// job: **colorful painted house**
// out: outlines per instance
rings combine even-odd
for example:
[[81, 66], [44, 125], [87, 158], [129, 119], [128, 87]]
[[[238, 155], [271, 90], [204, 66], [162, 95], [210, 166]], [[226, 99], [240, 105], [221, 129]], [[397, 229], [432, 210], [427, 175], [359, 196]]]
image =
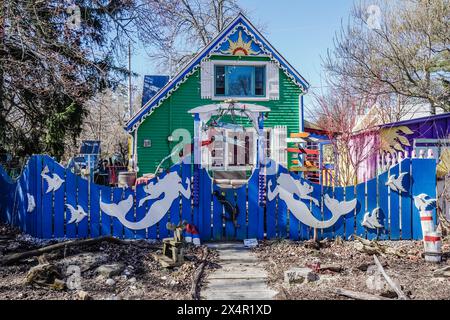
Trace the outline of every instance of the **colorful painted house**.
[[[194, 134], [194, 118], [188, 111], [195, 108], [231, 100], [238, 103], [258, 105], [270, 109], [264, 121], [265, 134], [268, 139], [267, 146], [271, 157], [286, 166], [290, 161], [284, 143], [288, 134], [303, 131], [303, 97], [310, 85], [283, 57], [252, 24], [246, 17], [241, 14], [229, 25], [207, 46], [202, 50], [176, 75], [157, 91], [127, 123], [125, 129], [133, 138], [133, 159], [137, 166], [139, 176], [154, 173], [159, 168], [167, 168], [172, 164], [168, 157], [178, 144], [191, 144]], [[256, 153], [252, 151], [256, 143], [255, 132], [247, 131], [231, 138], [246, 146], [247, 154], [241, 159], [235, 159], [233, 152], [225, 154], [221, 164], [229, 167], [238, 166], [253, 166], [256, 162]], [[173, 132], [178, 129], [183, 129], [190, 134]], [[214, 147], [210, 151], [215, 154]]]

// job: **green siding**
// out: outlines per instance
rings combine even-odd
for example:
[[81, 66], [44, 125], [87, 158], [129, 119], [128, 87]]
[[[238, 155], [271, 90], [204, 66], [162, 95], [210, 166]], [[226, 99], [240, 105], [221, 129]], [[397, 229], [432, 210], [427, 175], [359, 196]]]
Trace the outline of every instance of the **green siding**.
[[[194, 74], [173, 93], [170, 98], [164, 101], [162, 105], [158, 108], [149, 116], [144, 121], [139, 127], [137, 133], [138, 137], [137, 144], [139, 175], [153, 173], [158, 165], [164, 157], [168, 156], [177, 142], [169, 143], [167, 139], [174, 130], [180, 128], [188, 129], [193, 137], [193, 116], [187, 113], [189, 110], [199, 106], [210, 104], [216, 102], [208, 99], [201, 99], [200, 88], [200, 72], [198, 69]], [[265, 123], [265, 127], [271, 127], [275, 125], [288, 125], [288, 133], [299, 131], [299, 96], [302, 90], [297, 86], [280, 69], [280, 100], [249, 102], [269, 107], [271, 111]], [[143, 145], [145, 139], [150, 139], [152, 144], [150, 148], [144, 148]], [[172, 164], [168, 159], [162, 167], [167, 168]]]

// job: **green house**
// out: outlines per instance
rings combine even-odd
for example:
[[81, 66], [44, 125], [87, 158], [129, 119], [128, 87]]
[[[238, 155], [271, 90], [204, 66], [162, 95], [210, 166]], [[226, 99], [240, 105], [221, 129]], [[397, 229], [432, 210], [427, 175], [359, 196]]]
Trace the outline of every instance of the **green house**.
[[[307, 91], [309, 84], [280, 54], [251, 23], [245, 16], [240, 15], [207, 46], [201, 51], [175, 76], [170, 80], [130, 119], [125, 128], [132, 138], [132, 151], [134, 163], [138, 166], [138, 176], [153, 173], [159, 168], [168, 168], [172, 163], [171, 154], [180, 143], [186, 145], [192, 143], [194, 124], [193, 116], [188, 111], [202, 106], [229, 101], [259, 105], [270, 109], [264, 122], [265, 133], [267, 140], [267, 152], [270, 157], [287, 166], [290, 162], [286, 149], [286, 137], [291, 133], [303, 132], [303, 96]], [[202, 152], [202, 157], [208, 156], [205, 152], [216, 157], [220, 152], [223, 159], [217, 161], [216, 165], [231, 167], [250, 167], [255, 164], [256, 153], [254, 131], [246, 129], [245, 133], [230, 133], [230, 139], [241, 142], [247, 150], [244, 156], [237, 159], [232, 147], [225, 148], [228, 152], [220, 151], [213, 146]]]

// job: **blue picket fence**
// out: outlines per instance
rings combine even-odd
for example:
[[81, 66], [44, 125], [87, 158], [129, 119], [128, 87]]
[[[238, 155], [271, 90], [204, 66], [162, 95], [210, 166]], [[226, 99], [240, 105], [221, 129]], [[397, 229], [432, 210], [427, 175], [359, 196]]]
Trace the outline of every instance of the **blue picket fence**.
[[[197, 226], [202, 240], [240, 240], [250, 238], [266, 239], [285, 238], [296, 240], [311, 239], [315, 233], [310, 221], [323, 224], [338, 217], [339, 206], [346, 206], [352, 209], [325, 228], [318, 228], [318, 237], [331, 239], [338, 236], [348, 239], [354, 235], [370, 239], [422, 239], [419, 211], [414, 204], [414, 195], [425, 194], [432, 198], [436, 198], [436, 163], [434, 159], [405, 159], [376, 178], [356, 186], [342, 187], [331, 187], [314, 184], [304, 180], [298, 174], [290, 173], [281, 166], [262, 180], [259, 169], [255, 170], [248, 183], [238, 189], [223, 191], [213, 183], [207, 171], [201, 168], [194, 176], [194, 166], [184, 163], [175, 165], [167, 172], [136, 188], [112, 188], [91, 183], [63, 167], [47, 155], [37, 155], [30, 158], [20, 177], [13, 181], [0, 166], [0, 220], [18, 227], [24, 232], [39, 238], [84, 238], [111, 235], [119, 238], [134, 239], [161, 239], [171, 235], [166, 226], [167, 222], [176, 223], [185, 220]], [[391, 175], [397, 177], [401, 172], [407, 173], [402, 181], [406, 192], [395, 192], [385, 184]], [[366, 215], [378, 208], [378, 221], [383, 227], [370, 229], [362, 225]], [[231, 221], [229, 211], [214, 193], [219, 191], [236, 210], [236, 221]], [[258, 184], [265, 183], [265, 203], [261, 203]], [[294, 194], [283, 192], [292, 187], [296, 190]], [[432, 208], [435, 221], [436, 214]]]

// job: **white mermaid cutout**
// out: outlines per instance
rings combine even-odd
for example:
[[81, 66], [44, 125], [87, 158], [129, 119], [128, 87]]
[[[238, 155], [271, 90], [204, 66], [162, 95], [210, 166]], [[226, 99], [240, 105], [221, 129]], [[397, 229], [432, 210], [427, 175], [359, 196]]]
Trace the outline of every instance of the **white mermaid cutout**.
[[148, 195], [144, 198], [138, 204], [140, 208], [146, 201], [150, 200], [157, 199], [164, 193], [164, 197], [161, 199], [154, 202], [145, 216], [139, 221], [134, 222], [126, 220], [126, 214], [130, 211], [133, 206], [133, 196], [131, 195], [117, 204], [113, 203], [105, 203], [100, 200], [100, 207], [103, 212], [108, 215], [116, 218], [126, 227], [132, 230], [140, 230], [149, 228], [159, 222], [169, 210], [175, 200], [178, 199], [180, 192], [185, 198], [189, 199], [191, 195], [189, 178], [185, 180], [188, 187], [184, 188], [180, 177], [177, 172], [170, 172], [156, 183], [152, 183], [143, 188]]
[[330, 195], [325, 195], [324, 202], [327, 208], [332, 212], [332, 218], [326, 221], [321, 221], [314, 217], [306, 203], [303, 202], [294, 198], [294, 194], [304, 200], [311, 200], [317, 207], [319, 204], [318, 200], [308, 195], [313, 192], [313, 188], [306, 182], [302, 183], [298, 180], [294, 179], [290, 174], [283, 173], [278, 176], [277, 185], [273, 191], [271, 191], [272, 181], [268, 181], [268, 200], [271, 201], [278, 195], [286, 204], [288, 208], [295, 217], [304, 224], [317, 229], [325, 229], [334, 225], [340, 217], [345, 215], [355, 209], [357, 202], [357, 198], [350, 201], [339, 201], [328, 196]]

